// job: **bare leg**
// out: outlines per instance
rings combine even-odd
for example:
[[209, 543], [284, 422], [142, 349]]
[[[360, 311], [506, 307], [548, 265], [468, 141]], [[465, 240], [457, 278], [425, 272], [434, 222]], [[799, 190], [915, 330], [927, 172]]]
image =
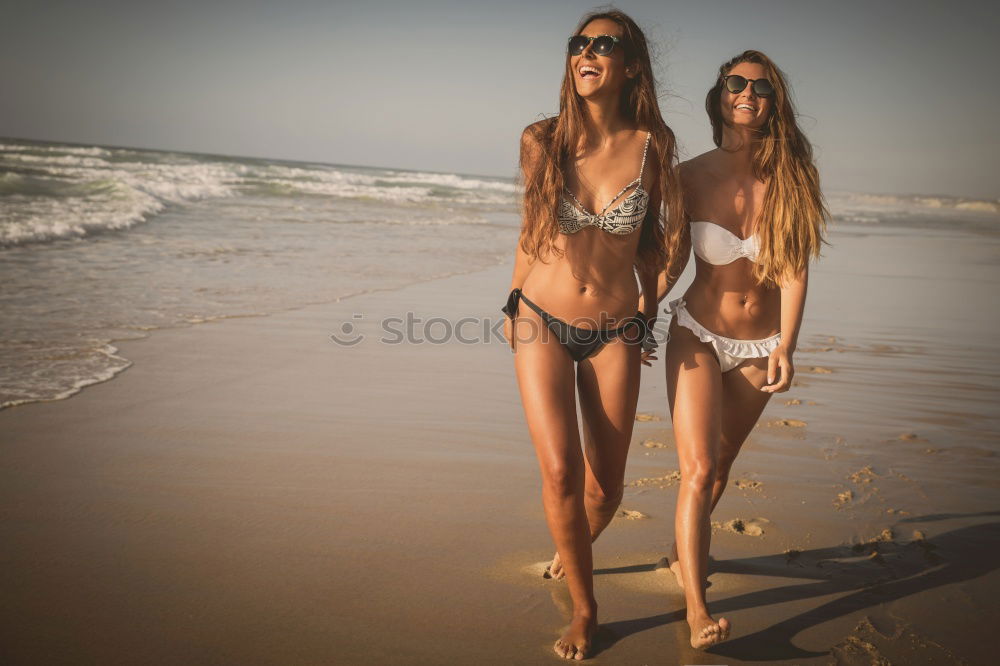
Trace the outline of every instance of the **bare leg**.
[[716, 481], [713, 490], [712, 508], [714, 509], [726, 487], [732, 466], [743, 444], [760, 417], [772, 394], [759, 390], [766, 384], [767, 358], [745, 360], [740, 366], [722, 375], [723, 381], [723, 406], [720, 456], [716, 469]]
[[[584, 503], [585, 467], [576, 415], [573, 362], [554, 336], [537, 336], [529, 341], [518, 341], [515, 350], [515, 366], [527, 423], [541, 471], [543, 504], [547, 522], [558, 552], [562, 553], [570, 594], [573, 601], [573, 614], [569, 629], [554, 645], [555, 652], [564, 658], [582, 659], [589, 649], [590, 641], [597, 624], [597, 606], [593, 591], [591, 539]], [[517, 320], [533, 319], [536, 326], [542, 326], [537, 314], [522, 307]]]
[[[756, 423], [772, 394], [760, 391], [760, 387], [766, 384], [767, 359], [750, 359], [731, 371], [722, 374], [722, 421], [721, 444], [716, 467], [716, 478], [712, 490], [711, 511], [715, 508], [727, 486], [732, 466], [743, 444]], [[677, 578], [679, 585], [683, 588], [682, 566], [679, 562], [675, 540], [669, 556], [670, 567]]]
[[[641, 351], [638, 346], [615, 340], [602, 348], [597, 354], [581, 362], [578, 367], [577, 382], [584, 425], [584, 446], [586, 454], [585, 505], [592, 541], [596, 539], [612, 520], [622, 498], [627, 455], [632, 434], [640, 384], [641, 365], [639, 360]], [[557, 579], [565, 576], [558, 551], [548, 569], [550, 576]]]
[[675, 320], [670, 329], [671, 338], [666, 350], [666, 369], [669, 401], [679, 460], [681, 479], [675, 519], [675, 533], [679, 558], [684, 564], [680, 571], [684, 589], [692, 646], [699, 649], [723, 641], [730, 629], [728, 620], [721, 618], [717, 623], [708, 612], [704, 589], [711, 532], [710, 521], [712, 494], [721, 444], [721, 413], [723, 385], [721, 370], [714, 352], [688, 329], [678, 326]]

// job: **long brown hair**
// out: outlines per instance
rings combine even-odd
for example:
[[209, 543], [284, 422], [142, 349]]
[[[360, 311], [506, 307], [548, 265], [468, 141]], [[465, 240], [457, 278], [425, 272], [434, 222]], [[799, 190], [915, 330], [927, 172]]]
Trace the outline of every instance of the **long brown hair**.
[[[643, 222], [635, 264], [644, 272], [659, 273], [670, 259], [671, 269], [676, 267], [682, 236], [686, 228], [682, 223], [682, 200], [676, 169], [676, 149], [674, 133], [665, 123], [661, 115], [655, 90], [655, 80], [645, 36], [636, 23], [620, 10], [594, 11], [583, 17], [573, 34], [579, 34], [591, 21], [607, 18], [622, 27], [625, 63], [637, 65], [637, 74], [627, 82], [622, 92], [621, 108], [627, 119], [650, 131], [654, 159], [659, 171], [658, 181], [661, 205], [659, 211], [650, 207]], [[551, 252], [560, 254], [554, 243], [559, 232], [556, 220], [559, 201], [564, 185], [565, 168], [573, 163], [584, 130], [585, 107], [583, 99], [576, 93], [568, 54], [561, 87], [559, 115], [533, 124], [525, 130], [534, 145], [525, 150], [522, 145], [521, 165], [524, 176], [523, 223], [520, 242], [522, 249], [532, 257], [541, 257]]]
[[768, 184], [760, 212], [754, 226], [759, 248], [753, 274], [760, 284], [778, 285], [784, 278], [793, 277], [805, 268], [810, 258], [819, 256], [828, 215], [820, 187], [818, 172], [814, 164], [812, 146], [797, 124], [795, 110], [784, 74], [768, 56], [757, 50], [747, 50], [721, 65], [717, 80], [707, 94], [705, 105], [711, 122], [715, 146], [721, 146], [725, 121], [722, 114], [721, 97], [725, 78], [734, 66], [741, 63], [755, 63], [764, 67], [767, 78], [774, 87], [772, 107], [766, 123], [761, 129], [752, 163], [754, 176]]

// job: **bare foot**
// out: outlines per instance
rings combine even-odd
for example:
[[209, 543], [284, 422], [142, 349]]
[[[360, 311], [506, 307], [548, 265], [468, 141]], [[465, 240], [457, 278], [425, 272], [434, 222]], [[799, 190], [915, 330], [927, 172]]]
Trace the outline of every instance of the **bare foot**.
[[589, 654], [592, 639], [598, 625], [594, 618], [582, 616], [573, 616], [569, 626], [562, 636], [556, 641], [553, 647], [557, 655], [566, 659], [577, 660], [584, 660]]
[[684, 587], [682, 569], [679, 561], [676, 540], [672, 545], [670, 554], [668, 557], [669, 567], [675, 576], [678, 585], [683, 591]]
[[690, 645], [696, 649], [703, 649], [729, 639], [730, 625], [728, 619], [722, 618], [716, 623], [709, 615], [704, 615], [697, 618], [689, 618], [688, 621], [691, 632]]
[[566, 574], [561, 562], [558, 551], [554, 556], [552, 561], [548, 567], [546, 567], [543, 577], [546, 578], [550, 578], [556, 580], [561, 580], [565, 578]]

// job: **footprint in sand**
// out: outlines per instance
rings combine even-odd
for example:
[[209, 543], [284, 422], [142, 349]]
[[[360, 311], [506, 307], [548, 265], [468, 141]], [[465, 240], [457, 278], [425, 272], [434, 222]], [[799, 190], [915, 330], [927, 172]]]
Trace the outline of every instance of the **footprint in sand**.
[[846, 478], [856, 484], [869, 484], [875, 478], [881, 476], [874, 472], [870, 466], [867, 465], [859, 470], [849, 475]]
[[861, 619], [851, 634], [832, 647], [830, 651], [837, 664], [899, 664], [919, 662], [924, 663], [960, 663], [964, 661], [948, 649], [919, 633], [902, 619], [891, 614], [875, 612]]
[[869, 548], [877, 548], [878, 543], [886, 543], [893, 542], [894, 535], [892, 529], [889, 527], [884, 527], [879, 534], [864, 541], [852, 545], [851, 548], [854, 552], [861, 552]]
[[713, 521], [711, 525], [713, 529], [725, 530], [733, 533], [748, 536], [758, 537], [763, 536], [764, 532], [763, 526], [771, 522], [764, 518], [757, 517], [748, 519], [736, 518], [722, 523]]
[[659, 416], [653, 413], [636, 413], [635, 417], [635, 421], [640, 422], [660, 421], [661, 420]]
[[810, 366], [806, 368], [807, 372], [815, 374], [831, 374], [834, 372], [830, 369], [825, 367], [819, 366]]
[[778, 419], [767, 422], [768, 427], [794, 427], [799, 428], [808, 426], [806, 422], [798, 419]]
[[642, 442], [642, 446], [646, 448], [653, 449], [666, 448], [669, 446], [665, 443], [656, 441], [652, 439], [648, 439]]
[[636, 510], [622, 509], [615, 514], [615, 518], [622, 518], [628, 520], [638, 520], [649, 519], [648, 515]]
[[834, 507], [839, 510], [841, 509], [852, 501], [854, 496], [852, 490], [847, 490], [838, 494], [837, 497], [833, 502]]
[[794, 398], [793, 399], [789, 399], [784, 402], [785, 406], [794, 406], [801, 405], [802, 403], [801, 399]]
[[637, 479], [625, 484], [630, 487], [642, 487], [657, 486], [662, 489], [680, 481], [680, 474], [679, 470], [674, 470], [663, 476], [657, 477], [646, 477]]
[[928, 440], [912, 432], [904, 432], [892, 438], [883, 440], [883, 443], [889, 444], [896, 442], [910, 442], [914, 443], [929, 444]]
[[734, 485], [741, 490], [752, 490], [760, 492], [762, 489], [763, 484], [759, 481], [746, 479], [739, 479], [734, 481]]
[[[835, 663], [842, 664], [860, 664], [887, 665], [891, 663], [878, 648], [871, 641], [857, 635], [849, 635], [831, 648], [831, 653], [835, 658]], [[860, 623], [855, 631], [861, 634], [862, 628]]]
[[926, 536], [924, 532], [920, 530], [913, 530], [912, 537], [910, 544], [921, 549], [923, 555], [928, 562], [935, 565], [944, 561], [943, 558], [933, 551], [938, 547], [934, 544], [926, 541]]

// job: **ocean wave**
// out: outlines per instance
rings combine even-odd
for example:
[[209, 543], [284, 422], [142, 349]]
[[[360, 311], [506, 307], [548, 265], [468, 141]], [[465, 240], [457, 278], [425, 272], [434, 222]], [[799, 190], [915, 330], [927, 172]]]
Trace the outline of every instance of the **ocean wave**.
[[485, 179], [455, 174], [418, 172], [402, 172], [396, 171], [386, 173], [382, 180], [399, 183], [412, 183], [438, 187], [454, 188], [464, 190], [485, 190], [501, 192], [512, 195], [516, 192], [513, 182], [496, 179]]
[[514, 183], [508, 180], [452, 174], [324, 165], [97, 147], [65, 146], [8, 141], [0, 144], [0, 247], [87, 235], [104, 230], [122, 230], [150, 219], [171, 204], [183, 204], [204, 199], [248, 195], [276, 197], [319, 196], [403, 204], [485, 207], [510, 207], [515, 199]]
[[[162, 210], [165, 204], [155, 197], [132, 189], [119, 182], [105, 179], [83, 183], [68, 182], [59, 184], [7, 174], [0, 174], [0, 210], [4, 211], [4, 218], [0, 225], [0, 246], [6, 246], [84, 236], [94, 232], [125, 229]], [[36, 194], [4, 194], [19, 185], [18, 180], [29, 182], [21, 182], [19, 190]]]
[[1000, 212], [1000, 202], [984, 200], [980, 201], [972, 200], [970, 201], [961, 201], [955, 204], [955, 208], [959, 210], [964, 210], [980, 212], [987, 212], [996, 213]]
[[455, 174], [443, 174], [420, 172], [406, 172], [344, 167], [298, 167], [282, 165], [238, 165], [236, 170], [242, 180], [237, 184], [248, 193], [303, 194], [394, 202], [424, 203], [449, 202], [464, 204], [506, 205], [514, 203], [514, 183], [487, 180]]
[[140, 162], [112, 162], [95, 152], [65, 154], [49, 148], [50, 155], [39, 155], [7, 150], [11, 145], [4, 144], [5, 151], [0, 154], [0, 247], [82, 236], [101, 231], [125, 229], [147, 220], [170, 204], [233, 195], [233, 189], [225, 184], [228, 173], [212, 164], [163, 165]]
[[951, 210], [1000, 214], [1000, 200], [992, 199], [978, 199], [963, 197], [940, 195], [936, 196], [918, 195], [898, 195], [836, 191], [828, 194], [828, 200], [834, 208], [866, 208], [904, 213], [916, 211], [946, 211]]
[[110, 150], [106, 148], [95, 146], [86, 147], [82, 146], [55, 145], [35, 144], [4, 144], [0, 143], [0, 152], [13, 152], [29, 153], [34, 152], [47, 153], [59, 153], [73, 155], [81, 155], [104, 156], [110, 155]]

